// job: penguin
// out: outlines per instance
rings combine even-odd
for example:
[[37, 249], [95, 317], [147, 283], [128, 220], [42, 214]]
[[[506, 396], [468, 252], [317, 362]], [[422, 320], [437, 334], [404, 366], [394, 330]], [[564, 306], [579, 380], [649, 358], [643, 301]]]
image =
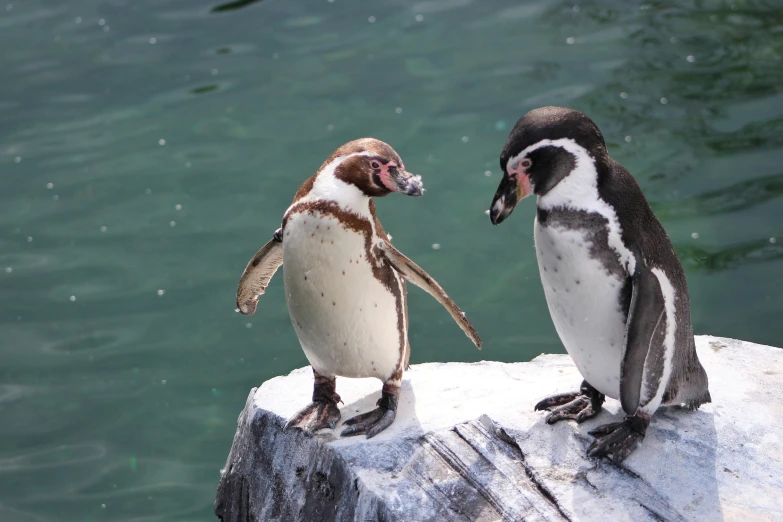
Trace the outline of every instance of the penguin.
[[300, 428], [309, 434], [324, 428], [334, 428], [341, 417], [337, 404], [342, 400], [336, 392], [336, 377], [375, 377], [383, 382], [382, 393], [376, 409], [346, 420], [342, 436], [365, 434], [370, 439], [390, 426], [395, 418], [402, 379], [410, 358], [406, 280], [424, 289], [442, 304], [477, 347], [481, 349], [481, 339], [463, 313], [437, 282], [415, 263], [394, 247], [377, 217], [373, 198], [396, 192], [411, 196], [421, 196], [423, 192], [421, 178], [408, 172], [399, 156], [391, 146], [372, 137], [346, 143], [331, 154], [314, 175], [302, 184], [282, 219], [282, 226], [248, 263], [238, 284], [237, 307], [242, 314], [250, 315], [256, 311], [258, 295], [262, 295], [277, 269], [283, 266], [286, 301], [294, 329], [314, 374], [313, 401], [289, 419], [285, 428]]
[[711, 401], [707, 377], [695, 350], [688, 291], [684, 271], [671, 242], [630, 172], [610, 157], [600, 130], [584, 113], [564, 107], [545, 107], [532, 110], [517, 121], [499, 157], [503, 176], [489, 211], [491, 222], [497, 226], [509, 216], [520, 199], [535, 193], [537, 209], [534, 225], [535, 251], [548, 308], [559, 338], [584, 379], [578, 391], [548, 397], [537, 404], [534, 409], [549, 411], [546, 421], [551, 424], [567, 418], [580, 423], [599, 414], [606, 396], [620, 401], [625, 416], [622, 421], [603, 425], [589, 432], [595, 439], [586, 451], [590, 457], [607, 457], [618, 465], [641, 444], [653, 414], [661, 406], [679, 405], [692, 409]]

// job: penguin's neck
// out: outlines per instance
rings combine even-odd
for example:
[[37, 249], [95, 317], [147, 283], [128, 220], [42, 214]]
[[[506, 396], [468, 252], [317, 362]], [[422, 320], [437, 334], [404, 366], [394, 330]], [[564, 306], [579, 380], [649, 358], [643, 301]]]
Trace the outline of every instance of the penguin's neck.
[[316, 200], [327, 201], [337, 204], [344, 211], [353, 213], [368, 219], [372, 218], [370, 207], [371, 198], [354, 185], [341, 180], [335, 175], [335, 171], [344, 160], [351, 155], [336, 158], [318, 173], [310, 190], [304, 198], [296, 203]]
[[585, 149], [574, 143], [569, 143], [567, 147], [563, 147], [574, 157], [575, 163], [572, 171], [544, 195], [537, 198], [537, 206], [545, 211], [555, 208], [593, 212], [605, 209], [606, 204], [600, 197], [598, 190], [598, 174], [595, 161]]
[[606, 217], [609, 236], [608, 241], [609, 245], [617, 254], [620, 262], [630, 276], [635, 272], [636, 261], [635, 257], [622, 240], [622, 227], [614, 208], [601, 198], [598, 189], [598, 173], [594, 159], [585, 149], [574, 144], [566, 149], [574, 156], [576, 161], [573, 170], [546, 194], [537, 198], [537, 208], [546, 211], [557, 209], [594, 213]]

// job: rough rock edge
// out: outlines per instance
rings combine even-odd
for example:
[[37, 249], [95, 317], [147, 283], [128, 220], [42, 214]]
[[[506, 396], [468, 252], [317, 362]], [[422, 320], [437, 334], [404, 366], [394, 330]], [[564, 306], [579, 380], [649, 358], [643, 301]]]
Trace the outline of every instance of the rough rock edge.
[[[551, 458], [534, 427], [518, 430], [499, 426], [487, 416], [407, 438], [403, 433], [379, 444], [331, 444], [337, 439], [332, 436], [306, 437], [301, 431], [282, 432], [283, 417], [259, 407], [254, 401], [257, 389], [252, 390], [239, 420], [237, 434], [222, 476], [214, 511], [223, 522], [290, 520], [382, 520], [588, 520], [580, 506], [592, 503], [592, 512], [610, 516], [608, 511], [617, 507], [620, 520], [689, 520], [715, 518], [699, 512], [677, 511], [655, 487], [660, 487], [660, 478], [653, 477], [653, 485], [628, 466], [617, 468], [605, 462], [572, 457], [581, 452], [590, 441], [577, 430], [566, 429], [566, 436], [543, 441], [570, 455], [568, 463]], [[771, 375], [781, 368], [780, 350], [749, 352], [755, 345], [727, 339], [700, 338], [700, 356], [717, 357], [730, 369], [742, 364]], [[675, 431], [687, 427], [689, 418], [663, 413], [657, 431], [658, 443], [668, 444], [671, 436], [667, 423], [682, 423]], [[754, 504], [735, 502], [723, 514], [763, 519], [757, 498]], [[685, 469], [703, 462], [704, 456], [680, 445], [679, 465]], [[780, 382], [765, 378], [765, 390], [781, 396]], [[748, 462], [749, 469], [722, 470], [736, 476], [736, 470], [752, 478], [757, 462]], [[773, 477], [757, 490], [763, 493], [783, 484]], [[763, 462], [764, 474], [778, 468], [775, 457], [772, 464]], [[774, 513], [783, 512], [773, 499], [767, 499]], [[709, 502], [722, 504], [716, 488]], [[758, 363], [769, 358], [770, 366], [761, 369]], [[752, 454], [741, 453], [739, 459], [748, 459]], [[537, 359], [555, 361], [552, 355]], [[759, 376], [745, 375], [750, 381]]]

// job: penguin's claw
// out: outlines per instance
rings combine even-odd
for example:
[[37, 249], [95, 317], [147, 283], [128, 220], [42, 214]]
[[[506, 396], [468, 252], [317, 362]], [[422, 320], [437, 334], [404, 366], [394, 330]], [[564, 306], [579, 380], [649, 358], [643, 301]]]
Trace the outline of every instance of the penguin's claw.
[[638, 446], [644, 438], [649, 421], [649, 417], [639, 415], [626, 417], [624, 421], [602, 425], [588, 433], [597, 438], [590, 446], [587, 451], [587, 456], [599, 458], [604, 457], [610, 458], [615, 465], [621, 464]]
[[302, 429], [306, 434], [311, 435], [319, 430], [326, 428], [332, 429], [335, 427], [341, 416], [339, 408], [332, 402], [313, 402], [302, 409], [290, 418], [285, 425], [284, 430], [294, 427]]
[[551, 412], [546, 418], [547, 424], [553, 424], [561, 420], [575, 420], [578, 424], [595, 416], [601, 411], [605, 396], [599, 392], [586, 381], [583, 381], [578, 392], [573, 392], [557, 394], [546, 398], [542, 400], [535, 405], [535, 411], [546, 410]]
[[381, 432], [390, 426], [396, 417], [396, 410], [379, 407], [369, 412], [358, 415], [345, 421], [344, 425], [349, 426], [341, 432], [341, 436], [349, 436], [365, 434], [365, 432], [368, 439], [373, 437]]
[[580, 396], [580, 392], [572, 392], [568, 393], [564, 393], [553, 395], [542, 400], [537, 403], [534, 408], [535, 411], [546, 410], [550, 410], [556, 407], [566, 405], [570, 403]]
[[561, 420], [573, 420], [580, 423], [597, 415], [600, 410], [593, 409], [591, 400], [587, 396], [579, 395], [573, 400], [563, 405], [553, 409], [546, 418], [547, 424], [553, 424]]

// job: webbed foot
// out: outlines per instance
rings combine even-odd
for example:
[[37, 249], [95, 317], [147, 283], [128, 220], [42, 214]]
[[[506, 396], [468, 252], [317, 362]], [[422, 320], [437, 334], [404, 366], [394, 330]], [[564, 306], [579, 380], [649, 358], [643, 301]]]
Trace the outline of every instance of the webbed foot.
[[327, 428], [334, 429], [341, 416], [340, 411], [336, 404], [331, 402], [312, 402], [298, 412], [287, 421], [284, 429], [287, 430], [292, 427], [302, 428], [309, 436], [321, 429]]
[[310, 435], [321, 429], [328, 428], [333, 429], [341, 417], [340, 411], [336, 404], [342, 400], [335, 390], [336, 382], [335, 377], [325, 377], [313, 369], [314, 377], [314, 387], [311, 403], [299, 411], [287, 421], [284, 430], [294, 427], [300, 428]]
[[595, 416], [601, 411], [605, 396], [599, 392], [585, 381], [583, 381], [579, 392], [574, 392], [557, 394], [544, 399], [537, 403], [535, 407], [535, 411], [544, 410], [550, 411], [546, 418], [547, 424], [553, 424], [561, 420], [573, 420], [580, 423]]
[[366, 413], [361, 414], [345, 421], [344, 425], [349, 426], [341, 432], [341, 436], [349, 436], [365, 434], [368, 439], [382, 432], [392, 424], [396, 416], [396, 412], [399, 393], [399, 387], [385, 384], [383, 389], [382, 396], [377, 403], [378, 408]]
[[623, 462], [638, 446], [643, 440], [650, 421], [650, 416], [643, 414], [638, 414], [633, 416], [628, 416], [621, 422], [609, 423], [592, 430], [588, 433], [596, 438], [587, 451], [588, 457], [608, 457], [617, 465]]

